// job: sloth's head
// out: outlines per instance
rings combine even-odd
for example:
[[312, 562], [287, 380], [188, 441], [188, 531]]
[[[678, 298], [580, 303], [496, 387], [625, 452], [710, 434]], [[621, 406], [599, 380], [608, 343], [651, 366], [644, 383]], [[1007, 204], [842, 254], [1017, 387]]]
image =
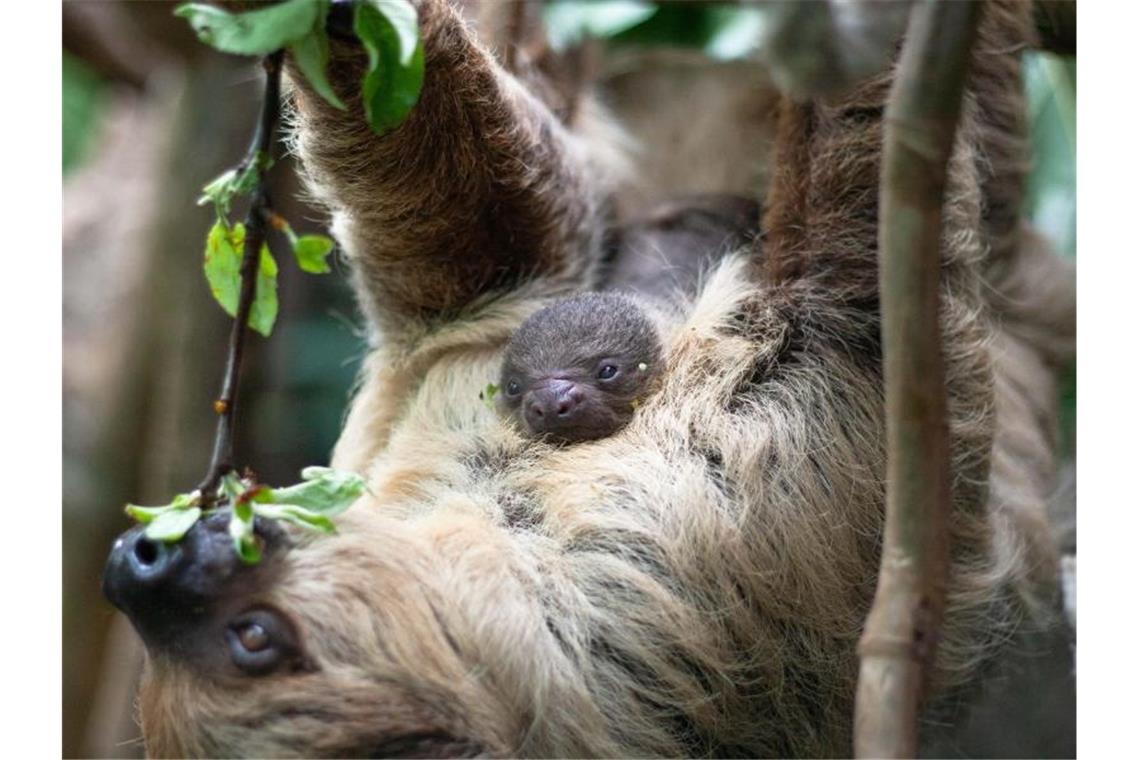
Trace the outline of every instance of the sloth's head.
[[629, 297], [613, 293], [591, 293], [555, 302], [528, 318], [512, 337], [505, 354], [500, 384], [501, 406], [527, 433], [563, 443], [597, 439], [613, 434], [629, 421], [640, 399], [645, 396], [660, 371], [662, 348], [657, 329], [643, 309]]
[[351, 525], [350, 512], [341, 521], [343, 530], [335, 536], [300, 535], [259, 520], [257, 531], [265, 546], [262, 562], [248, 567], [237, 557], [227, 530], [228, 515], [216, 514], [202, 520], [177, 545], [150, 541], [135, 527], [118, 540], [105, 568], [104, 593], [127, 614], [147, 645], [148, 661], [138, 703], [150, 756], [211, 756], [438, 757], [504, 753], [519, 745], [534, 694], [523, 692], [549, 680], [540, 673], [512, 673], [513, 667], [533, 668], [545, 640], [543, 623], [511, 603], [520, 593], [492, 533], [453, 514], [440, 521], [425, 516], [412, 531], [406, 521], [370, 518]]

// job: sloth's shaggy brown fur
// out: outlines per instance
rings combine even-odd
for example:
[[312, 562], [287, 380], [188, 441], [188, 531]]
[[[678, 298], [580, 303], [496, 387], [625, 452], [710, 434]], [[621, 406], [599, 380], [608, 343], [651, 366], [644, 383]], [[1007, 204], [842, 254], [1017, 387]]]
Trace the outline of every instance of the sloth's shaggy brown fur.
[[[357, 109], [342, 115], [299, 86], [296, 145], [317, 193], [333, 210], [337, 235], [354, 260], [362, 300], [380, 334], [333, 462], [366, 473], [374, 493], [345, 514], [337, 537], [298, 537], [267, 587], [250, 590], [247, 602], [272, 605], [293, 619], [316, 672], [255, 678], [205, 676], [193, 663], [153, 660], [139, 700], [151, 755], [316, 756], [412, 753], [520, 755], [840, 755], [849, 753], [857, 639], [874, 590], [884, 501], [884, 442], [876, 296], [876, 201], [885, 75], [835, 103], [784, 104], [764, 246], [729, 258], [708, 275], [699, 296], [669, 319], [662, 387], [619, 434], [562, 449], [522, 438], [479, 400], [479, 390], [496, 376], [506, 339], [525, 317], [555, 296], [587, 287], [598, 251], [605, 183], [591, 159], [591, 142], [566, 131], [474, 43], [457, 15], [440, 1], [420, 8], [428, 67], [423, 99], [408, 123], [381, 139], [369, 133]], [[1053, 335], [1072, 335], [1069, 305], [1022, 286], [1030, 276], [1067, 295], [1068, 277], [1005, 218], [1019, 203], [1022, 105], [1013, 52], [1026, 6], [988, 6], [947, 190], [943, 317], [954, 453], [953, 561], [934, 694], [944, 699], [972, 681], [1001, 644], [1047, 605], [1055, 565], [1042, 509], [1051, 474], [1052, 362], [1066, 352]], [[338, 89], [349, 92], [358, 63], [348, 48], [335, 47], [333, 70]], [[991, 245], [1006, 258], [999, 277], [984, 279]]]

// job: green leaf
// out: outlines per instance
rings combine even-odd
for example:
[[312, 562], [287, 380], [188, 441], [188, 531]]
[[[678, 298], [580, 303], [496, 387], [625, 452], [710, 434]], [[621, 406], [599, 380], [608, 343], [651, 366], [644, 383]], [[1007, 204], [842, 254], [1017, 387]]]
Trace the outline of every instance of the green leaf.
[[233, 187], [237, 176], [237, 169], [230, 169], [217, 177], [202, 188], [202, 196], [197, 200], [197, 205], [204, 205], [208, 203], [214, 203], [219, 209], [219, 214], [223, 216], [228, 215], [230, 208], [230, 202], [234, 193]]
[[181, 539], [185, 534], [197, 521], [202, 514], [202, 510], [197, 506], [188, 508], [171, 508], [156, 516], [147, 526], [145, 533], [146, 537], [156, 541], [175, 542]]
[[355, 473], [345, 472], [322, 467], [309, 467], [302, 471], [302, 476], [305, 482], [291, 486], [272, 490], [272, 503], [295, 505], [326, 516], [334, 516], [342, 512], [354, 503], [366, 490], [365, 480]]
[[335, 527], [331, 519], [326, 516], [293, 504], [263, 504], [259, 503], [254, 505], [254, 512], [261, 517], [280, 520], [294, 524], [304, 528], [313, 529], [327, 533], [335, 533]]
[[235, 500], [244, 493], [245, 487], [238, 475], [233, 471], [226, 473], [222, 478], [219, 493], [224, 497], [232, 501]]
[[289, 46], [289, 50], [298, 67], [317, 93], [336, 108], [346, 110], [346, 106], [333, 89], [325, 74], [329, 57], [328, 41], [321, 18], [310, 33]]
[[228, 216], [232, 200], [235, 196], [249, 193], [256, 187], [259, 170], [265, 172], [272, 164], [272, 159], [266, 151], [259, 151], [254, 161], [242, 167], [228, 170], [214, 179], [203, 188], [202, 194], [197, 201], [198, 206], [213, 203], [218, 210], [219, 221], [223, 221]]
[[246, 522], [252, 521], [253, 512], [251, 504], [248, 500], [244, 500], [238, 499], [233, 502], [232, 507], [235, 516], [240, 520]]
[[397, 36], [399, 45], [399, 63], [403, 66], [408, 66], [418, 45], [418, 23], [415, 7], [407, 0], [367, 0], [389, 23]]
[[[205, 275], [214, 298], [231, 317], [235, 316], [240, 295], [241, 285], [240, 268], [245, 237], [245, 226], [239, 223], [227, 229], [222, 222], [216, 222], [208, 234], [204, 265]], [[278, 311], [277, 288], [277, 264], [264, 243], [260, 251], [259, 264], [254, 297], [248, 321], [249, 326], [266, 337], [270, 336]]]
[[190, 493], [176, 495], [173, 499], [170, 506], [177, 508], [182, 508], [199, 505], [201, 501], [201, 493], [196, 490]]
[[373, 69], [366, 75], [362, 89], [367, 119], [374, 132], [381, 134], [395, 128], [404, 122], [417, 102], [422, 86], [424, 73], [423, 50], [422, 45], [417, 47], [409, 67], [403, 68], [388, 65]]
[[266, 55], [282, 48], [308, 34], [314, 27], [326, 4], [310, 0], [287, 0], [283, 2], [242, 13], [231, 13], [209, 5], [194, 3], [181, 5], [175, 10], [175, 14], [188, 20], [202, 42], [224, 52], [246, 55]]
[[253, 512], [247, 503], [244, 509], [238, 509], [236, 502], [229, 524], [229, 532], [234, 542], [235, 551], [246, 564], [255, 564], [261, 559], [261, 548], [253, 529]]
[[260, 253], [259, 264], [254, 298], [251, 308], [248, 323], [251, 328], [266, 337], [271, 334], [278, 311], [277, 286], [277, 278], [278, 270], [276, 262], [270, 253], [267, 245], [263, 244]]
[[228, 229], [222, 222], [218, 220], [208, 233], [204, 264], [205, 275], [213, 297], [231, 317], [235, 315], [240, 292], [240, 273], [241, 253], [245, 235], [244, 225], [238, 224]]
[[255, 489], [249, 491], [247, 497], [250, 502], [257, 503], [264, 503], [272, 501], [272, 489], [266, 486], [260, 486]]
[[369, 66], [363, 82], [362, 95], [367, 120], [374, 132], [383, 133], [401, 124], [418, 100], [424, 77], [423, 46], [417, 43], [405, 63], [404, 49], [407, 28], [397, 29], [386, 13], [379, 10], [380, 5], [389, 10], [389, 3], [398, 4], [396, 0], [388, 0], [382, 4], [375, 0], [357, 5], [354, 16], [354, 30], [364, 45], [369, 57]]
[[493, 411], [495, 410], [495, 406], [494, 399], [500, 390], [500, 387], [494, 383], [488, 383], [484, 390], [480, 392], [479, 396], [486, 406]]
[[197, 507], [201, 502], [201, 494], [196, 490], [190, 493], [179, 494], [174, 497], [169, 505], [154, 507], [148, 507], [130, 504], [125, 505], [125, 513], [133, 519], [142, 524], [148, 524], [163, 514], [173, 510], [181, 510], [191, 507]]
[[148, 524], [158, 517], [174, 508], [173, 506], [147, 507], [127, 503], [124, 510], [127, 515], [136, 521], [143, 524]]
[[576, 0], [554, 0], [543, 5], [542, 14], [545, 28], [552, 48], [557, 51], [563, 50], [585, 37], [606, 38], [614, 36], [645, 21], [657, 13], [658, 7], [652, 3], [635, 0], [599, 0], [595, 2], [583, 3]]
[[333, 249], [334, 243], [330, 238], [320, 235], [304, 235], [293, 239], [293, 252], [301, 269], [306, 272], [317, 274], [330, 272], [330, 268], [326, 258]]

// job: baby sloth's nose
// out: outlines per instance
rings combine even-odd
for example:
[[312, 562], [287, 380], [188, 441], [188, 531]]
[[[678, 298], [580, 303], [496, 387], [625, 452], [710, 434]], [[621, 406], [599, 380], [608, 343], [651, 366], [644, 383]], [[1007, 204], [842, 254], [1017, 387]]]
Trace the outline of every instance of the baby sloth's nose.
[[549, 429], [573, 420], [580, 408], [583, 397], [583, 392], [576, 383], [566, 380], [556, 379], [543, 382], [531, 391], [525, 411], [528, 424], [536, 430], [540, 431]]

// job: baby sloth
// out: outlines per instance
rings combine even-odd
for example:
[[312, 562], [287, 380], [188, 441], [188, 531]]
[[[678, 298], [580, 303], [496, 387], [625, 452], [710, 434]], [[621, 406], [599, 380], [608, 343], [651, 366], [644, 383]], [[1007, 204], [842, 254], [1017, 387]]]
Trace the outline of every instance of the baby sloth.
[[629, 296], [609, 292], [586, 294], [558, 301], [532, 315], [518, 328], [507, 347], [501, 375], [501, 409], [516, 420], [525, 432], [562, 444], [604, 438], [619, 430], [630, 420], [640, 400], [647, 395], [660, 370], [663, 352], [658, 330], [643, 308]]

